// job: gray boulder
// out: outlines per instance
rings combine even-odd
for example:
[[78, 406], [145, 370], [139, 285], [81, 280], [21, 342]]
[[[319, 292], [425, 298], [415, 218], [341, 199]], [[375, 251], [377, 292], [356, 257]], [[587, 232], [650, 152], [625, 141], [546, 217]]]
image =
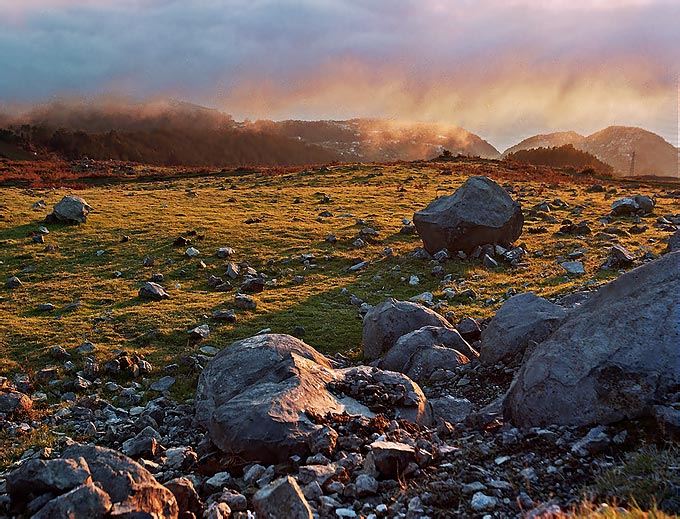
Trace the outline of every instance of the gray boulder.
[[473, 403], [464, 398], [457, 398], [450, 395], [446, 395], [441, 397], [430, 400], [435, 418], [444, 420], [453, 424], [463, 422], [474, 410]]
[[678, 230], [672, 235], [668, 238], [668, 242], [667, 251], [671, 252], [680, 251], [680, 230]]
[[83, 458], [76, 459], [62, 459], [44, 460], [36, 459], [28, 460], [11, 473], [7, 481], [7, 491], [10, 496], [15, 507], [45, 493], [61, 494], [83, 484], [90, 483], [91, 479], [89, 467]]
[[112, 503], [108, 494], [99, 487], [92, 483], [88, 483], [72, 490], [51, 500], [35, 514], [31, 517], [34, 519], [62, 519], [79, 518], [98, 519], [107, 517], [112, 508]]
[[273, 482], [256, 492], [253, 498], [253, 506], [258, 518], [267, 519], [312, 519], [313, 515], [308, 503], [296, 481], [290, 475]]
[[617, 200], [612, 203], [612, 214], [619, 216], [624, 216], [638, 212], [651, 213], [654, 207], [655, 203], [650, 197], [639, 195], [631, 197], [627, 197]]
[[397, 416], [423, 424], [431, 424], [431, 411], [420, 388], [403, 375], [366, 367], [334, 370], [326, 359], [312, 348], [296, 338], [287, 335], [263, 334], [236, 342], [220, 351], [206, 366], [199, 379], [195, 400], [197, 422], [207, 430], [213, 442], [224, 452], [239, 456], [247, 460], [269, 464], [287, 460], [291, 455], [307, 455], [316, 434], [322, 427], [313, 423], [307, 416], [307, 412], [323, 415], [344, 413], [372, 415], [368, 407], [361, 402], [362, 395], [358, 394], [339, 399], [330, 389], [340, 385], [347, 394], [358, 377], [378, 385], [399, 385], [411, 397], [397, 409]]
[[88, 215], [92, 208], [86, 201], [81, 198], [73, 196], [66, 196], [54, 206], [53, 211], [46, 219], [46, 221], [58, 221], [68, 223], [85, 223]]
[[502, 360], [524, 352], [530, 342], [540, 343], [550, 335], [561, 323], [567, 315], [565, 309], [529, 292], [513, 296], [504, 303], [481, 334], [480, 361], [486, 365], [492, 365]]
[[417, 303], [401, 301], [390, 298], [369, 310], [363, 321], [362, 342], [363, 340], [364, 357], [370, 361], [378, 358], [392, 347], [401, 336], [426, 326], [432, 326], [452, 329], [451, 325], [441, 316], [435, 312]]
[[470, 253], [475, 247], [487, 244], [511, 244], [522, 234], [523, 216], [520, 204], [514, 201], [503, 188], [489, 178], [482, 176], [475, 176], [468, 179], [453, 195], [437, 198], [425, 208], [415, 213], [413, 221], [427, 251], [432, 254], [445, 248], [452, 252], [460, 250]]
[[441, 368], [451, 370], [469, 362], [470, 358], [476, 358], [478, 354], [460, 335], [457, 331], [449, 328], [427, 326], [401, 336], [392, 347], [378, 363], [379, 368], [406, 374], [410, 378], [418, 382], [428, 380], [434, 371]]
[[155, 519], [176, 519], [178, 515], [178, 507], [174, 496], [172, 492], [157, 482], [153, 476], [143, 467], [128, 457], [113, 450], [101, 447], [75, 444], [65, 450], [62, 457], [68, 459], [77, 459], [84, 458], [90, 470], [92, 481], [98, 484], [110, 497], [113, 507], [112, 515], [133, 514], [146, 514]]
[[625, 274], [603, 287], [579, 307], [573, 310], [558, 329], [544, 342], [538, 346], [524, 363], [509, 390], [504, 403], [504, 416], [518, 426], [527, 427], [551, 424], [581, 425], [604, 424], [649, 414], [653, 404], [680, 382], [680, 370], [678, 366], [678, 347], [680, 340], [680, 252], [673, 252]]
[[169, 298], [169, 295], [162, 286], [156, 283], [152, 282], [147, 282], [138, 290], [138, 296], [142, 299], [158, 301]]

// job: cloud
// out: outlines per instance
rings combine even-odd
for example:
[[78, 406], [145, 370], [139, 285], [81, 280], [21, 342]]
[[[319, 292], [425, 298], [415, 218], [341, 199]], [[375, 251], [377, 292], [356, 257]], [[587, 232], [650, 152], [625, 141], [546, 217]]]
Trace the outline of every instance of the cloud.
[[5, 103], [41, 101], [56, 95], [99, 95], [111, 92], [139, 98], [170, 96], [215, 106], [238, 116], [319, 118], [365, 116], [428, 120], [459, 124], [502, 146], [532, 132], [571, 128], [586, 133], [614, 123], [645, 126], [670, 138], [677, 129], [676, 105], [680, 32], [676, 30], [680, 4], [664, 0], [549, 0], [539, 4], [525, 0], [424, 0], [417, 2], [402, 0], [207, 0], [0, 0], [0, 6], [7, 15], [0, 22], [0, 98]]

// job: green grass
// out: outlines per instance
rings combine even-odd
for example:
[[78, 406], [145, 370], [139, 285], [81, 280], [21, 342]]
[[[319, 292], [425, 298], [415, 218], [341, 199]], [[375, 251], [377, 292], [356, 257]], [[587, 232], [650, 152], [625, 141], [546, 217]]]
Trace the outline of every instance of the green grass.
[[[442, 298], [438, 280], [429, 275], [432, 263], [411, 258], [411, 251], [421, 243], [418, 237], [398, 234], [403, 218], [412, 218], [413, 212], [425, 206], [438, 194], [450, 194], [472, 173], [497, 174], [486, 165], [482, 171], [473, 162], [453, 165], [453, 176], [443, 176], [429, 164], [403, 164], [391, 166], [336, 166], [329, 173], [297, 172], [274, 177], [259, 173], [95, 187], [75, 192], [95, 208], [83, 226], [51, 225], [45, 243], [60, 246], [56, 253], [45, 253], [45, 245], [34, 244], [28, 235], [41, 225], [46, 212], [33, 212], [29, 206], [42, 197], [50, 207], [68, 193], [66, 189], [29, 191], [3, 187], [0, 208], [0, 282], [16, 274], [25, 284], [18, 290], [0, 289], [0, 374], [7, 376], [20, 371], [32, 372], [54, 362], [47, 353], [56, 344], [71, 350], [87, 339], [99, 347], [96, 356], [105, 362], [117, 348], [142, 353], [157, 369], [153, 376], [160, 377], [162, 367], [198, 350], [199, 345], [189, 343], [186, 331], [197, 324], [209, 323], [213, 334], [207, 343], [222, 347], [265, 328], [290, 334], [297, 325], [306, 328], [304, 340], [323, 353], [344, 352], [358, 358], [361, 354], [361, 324], [356, 308], [347, 303], [351, 293], [374, 305], [390, 296], [405, 299], [427, 290]], [[487, 317], [493, 314], [500, 303], [486, 304], [487, 298], [501, 299], [509, 288], [551, 297], [602, 283], [616, 274], [597, 274], [597, 267], [606, 257], [610, 245], [597, 242], [596, 232], [584, 239], [554, 236], [560, 225], [527, 220], [525, 228], [545, 224], [551, 233], [540, 235], [525, 233], [519, 240], [529, 251], [527, 269], [498, 268], [489, 271], [478, 262], [452, 260], [444, 266], [459, 288], [473, 288], [479, 297], [474, 301], [455, 299], [449, 307], [459, 316]], [[237, 250], [234, 262], [246, 261], [278, 283], [255, 296], [259, 306], [255, 312], [239, 311], [236, 324], [217, 324], [207, 317], [216, 309], [230, 308], [234, 293], [213, 292], [205, 283], [210, 274], [223, 275], [225, 261], [216, 257], [216, 249], [227, 246]], [[590, 220], [595, 231], [599, 225], [594, 220], [608, 213], [611, 202], [599, 194], [587, 194], [584, 186], [556, 185], [529, 179], [511, 182], [525, 191], [520, 200], [525, 208], [560, 197], [572, 207], [582, 204], [584, 214], [575, 217], [563, 208], [550, 213], [558, 219]], [[137, 288], [155, 272], [163, 273], [171, 300], [144, 303], [137, 298]], [[645, 245], [658, 254], [664, 249], [663, 234], [653, 228], [654, 218], [644, 220], [651, 229], [643, 235], [623, 237], [621, 243], [635, 253]], [[578, 248], [587, 248], [586, 277], [569, 279], [556, 262], [557, 257]], [[202, 252], [198, 259], [187, 259], [171, 241], [193, 229], [206, 238], [193, 244]], [[380, 242], [358, 250], [352, 244], [362, 226], [354, 222], [360, 217], [380, 232]], [[660, 197], [654, 216], [680, 212], [679, 201]], [[366, 270], [351, 274], [345, 270], [357, 256], [373, 262]], [[315, 253], [317, 267], [311, 270], [298, 260], [302, 253]], [[189, 383], [176, 385], [176, 396], [190, 397], [193, 389]], [[36, 312], [37, 305], [51, 301], [58, 310], [47, 314]], [[68, 314], [59, 309], [78, 299], [84, 306]], [[158, 260], [152, 269], [141, 266], [147, 254]], [[419, 286], [409, 286], [405, 280], [413, 273], [422, 280]], [[323, 241], [330, 232], [339, 236], [336, 246]], [[144, 333], [156, 329], [162, 332], [147, 340], [138, 340]], [[380, 253], [386, 247], [394, 248], [394, 258], [383, 258]], [[323, 193], [331, 195], [332, 203], [320, 204]], [[249, 217], [260, 217], [262, 223], [244, 224]], [[306, 277], [302, 285], [292, 282], [297, 274]], [[333, 212], [332, 218], [318, 216], [324, 209]], [[35, 273], [21, 274], [24, 267], [35, 267]], [[642, 187], [639, 192], [651, 195], [655, 189]], [[633, 224], [629, 220], [621, 219], [623, 229]], [[122, 235], [130, 235], [131, 242], [121, 243]], [[198, 260], [206, 262], [207, 269], [198, 269]], [[115, 270], [123, 273], [120, 279], [113, 278]]]
[[597, 493], [608, 498], [616, 497], [644, 509], [652, 509], [658, 505], [668, 508], [672, 503], [677, 511], [680, 506], [680, 498], [678, 494], [680, 487], [680, 449], [675, 445], [669, 445], [665, 447], [652, 446], [645, 447], [639, 451], [627, 454], [624, 463], [598, 476], [595, 487]]

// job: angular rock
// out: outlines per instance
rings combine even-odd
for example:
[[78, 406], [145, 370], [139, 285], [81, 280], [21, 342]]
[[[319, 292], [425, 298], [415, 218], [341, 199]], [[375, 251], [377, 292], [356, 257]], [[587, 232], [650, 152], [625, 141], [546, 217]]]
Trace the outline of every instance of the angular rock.
[[396, 408], [395, 413], [402, 418], [424, 424], [431, 422], [430, 410], [420, 389], [405, 376], [366, 367], [333, 370], [326, 358], [304, 343], [288, 335], [264, 334], [239, 341], [221, 350], [219, 354], [207, 364], [199, 379], [195, 400], [197, 422], [206, 428], [212, 440], [222, 451], [239, 456], [247, 460], [270, 464], [287, 460], [292, 455], [307, 456], [316, 435], [322, 426], [314, 424], [307, 416], [307, 412], [322, 415], [347, 413], [372, 415], [364, 404], [349, 396], [341, 399], [332, 393], [328, 387], [362, 376], [376, 383], [400, 385], [413, 395], [411, 404]]
[[469, 253], [477, 246], [487, 244], [511, 244], [522, 234], [523, 216], [520, 205], [512, 199], [505, 190], [491, 179], [481, 176], [476, 176], [468, 179], [453, 195], [439, 197], [424, 209], [415, 213], [413, 220], [426, 250], [431, 254], [445, 248], [451, 251], [462, 251]]
[[201, 517], [203, 509], [203, 504], [190, 479], [182, 477], [177, 478], [165, 483], [165, 487], [169, 489], [174, 495], [178, 505], [179, 513], [178, 518], [182, 519], [191, 517], [190, 512], [195, 517]]
[[263, 291], [265, 286], [265, 280], [259, 277], [255, 277], [245, 281], [241, 286], [240, 291], [247, 293], [259, 293]]
[[62, 457], [66, 459], [75, 459], [84, 458], [89, 467], [93, 482], [98, 483], [109, 496], [113, 504], [112, 515], [137, 514], [139, 518], [145, 513], [156, 519], [176, 519], [178, 515], [177, 501], [171, 491], [159, 484], [151, 474], [140, 465], [122, 454], [107, 448], [75, 444], [65, 449]]
[[452, 424], [456, 424], [462, 422], [473, 412], [474, 408], [473, 404], [469, 400], [462, 398], [457, 398], [450, 395], [445, 396], [429, 400], [435, 417], [442, 419]]
[[419, 329], [425, 326], [432, 326], [452, 329], [451, 325], [441, 316], [435, 312], [415, 303], [395, 300], [391, 298], [370, 309], [364, 318], [362, 334], [364, 357], [370, 360], [376, 359], [393, 347], [396, 342], [402, 335]]
[[680, 252], [674, 252], [622, 275], [602, 288], [572, 312], [549, 338], [538, 346], [524, 363], [510, 388], [504, 403], [504, 413], [509, 420], [521, 427], [542, 426], [552, 423], [574, 425], [604, 424], [648, 414], [652, 404], [680, 382], [680, 372], [677, 368], [680, 333]]
[[371, 449], [370, 454], [373, 463], [379, 474], [388, 479], [396, 479], [401, 476], [408, 465], [415, 462], [416, 458], [416, 452], [414, 447], [401, 442], [387, 441], [375, 441], [370, 446]]
[[84, 484], [91, 483], [90, 469], [83, 457], [75, 459], [58, 459], [46, 460], [34, 459], [26, 461], [17, 469], [12, 472], [7, 480], [7, 491], [12, 500], [13, 506], [24, 504], [45, 493], [60, 494]]
[[170, 297], [169, 295], [162, 286], [156, 283], [151, 282], [147, 282], [141, 287], [138, 292], [138, 296], [143, 299], [159, 301]]
[[26, 394], [16, 391], [11, 391], [6, 393], [0, 393], [0, 413], [16, 417], [26, 416], [32, 410], [32, 401]]
[[296, 481], [290, 475], [273, 482], [256, 492], [252, 501], [254, 510], [257, 514], [258, 519], [312, 519], [312, 512], [303, 494]]
[[5, 282], [4, 287], [8, 289], [15, 289], [21, 287], [23, 284], [20, 279], [16, 276], [12, 276]]
[[51, 500], [35, 514], [31, 517], [34, 519], [62, 519], [79, 518], [98, 519], [107, 517], [112, 508], [112, 503], [109, 495], [103, 490], [93, 483], [87, 483], [72, 490]]
[[574, 261], [566, 262], [560, 263], [560, 265], [568, 274], [573, 275], [584, 275], [586, 272], [584, 266], [582, 262]]
[[478, 354], [460, 335], [456, 330], [440, 327], [427, 326], [406, 334], [400, 337], [393, 346], [378, 363], [379, 368], [406, 374], [410, 378], [418, 382], [428, 380], [434, 371], [441, 368], [451, 370], [469, 362], [471, 358], [476, 358]]
[[567, 315], [563, 308], [531, 293], [524, 293], [512, 297], [505, 302], [497, 312], [481, 335], [480, 358], [481, 364], [492, 365], [499, 361], [524, 352], [531, 341], [539, 343], [548, 337], [561, 323]]
[[456, 327], [456, 329], [459, 333], [466, 341], [473, 342], [479, 339], [481, 335], [481, 329], [479, 323], [474, 318], [468, 317], [464, 317], [459, 323]]
[[53, 211], [46, 219], [46, 221], [59, 221], [67, 223], [85, 223], [88, 215], [92, 208], [86, 201], [81, 198], [73, 196], [66, 196], [54, 206]]
[[255, 300], [248, 296], [243, 294], [237, 294], [234, 300], [234, 304], [237, 308], [245, 310], [256, 310], [257, 304]]
[[607, 258], [600, 267], [603, 270], [615, 270], [628, 267], [632, 265], [636, 261], [636, 257], [626, 249], [619, 245], [615, 245], [610, 251]]

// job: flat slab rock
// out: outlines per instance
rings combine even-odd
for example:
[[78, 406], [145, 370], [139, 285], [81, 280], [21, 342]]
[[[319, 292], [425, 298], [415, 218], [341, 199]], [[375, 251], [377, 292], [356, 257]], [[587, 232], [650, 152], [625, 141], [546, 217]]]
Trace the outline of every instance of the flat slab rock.
[[323, 428], [311, 422], [307, 413], [320, 415], [348, 413], [372, 416], [368, 406], [361, 400], [361, 395], [340, 397], [332, 392], [330, 388], [343, 384], [349, 386], [359, 377], [379, 385], [400, 386], [408, 396], [408, 402], [395, 407], [395, 415], [425, 425], [432, 424], [432, 412], [420, 388], [404, 375], [363, 366], [341, 370], [333, 369], [325, 357], [303, 342], [291, 336], [275, 334], [264, 334], [236, 342], [224, 348], [206, 366], [199, 379], [195, 400], [197, 422], [207, 430], [212, 440], [222, 451], [240, 456], [246, 460], [269, 464], [284, 461], [293, 455], [308, 455], [315, 436]]

